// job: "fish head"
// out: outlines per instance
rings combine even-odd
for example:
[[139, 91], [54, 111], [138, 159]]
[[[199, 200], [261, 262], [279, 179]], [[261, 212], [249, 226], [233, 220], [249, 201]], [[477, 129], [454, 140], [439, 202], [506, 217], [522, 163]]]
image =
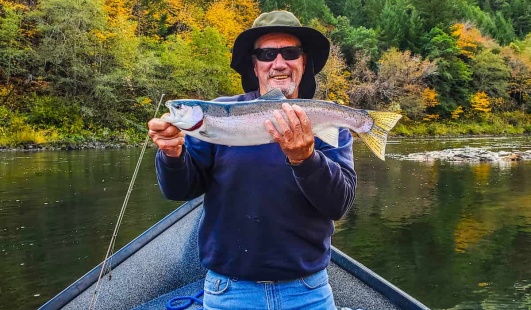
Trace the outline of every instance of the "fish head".
[[169, 115], [164, 115], [161, 119], [177, 127], [182, 130], [191, 131], [197, 129], [202, 126], [204, 115], [203, 110], [201, 106], [193, 101], [187, 100], [171, 100], [166, 102], [166, 105], [169, 109]]

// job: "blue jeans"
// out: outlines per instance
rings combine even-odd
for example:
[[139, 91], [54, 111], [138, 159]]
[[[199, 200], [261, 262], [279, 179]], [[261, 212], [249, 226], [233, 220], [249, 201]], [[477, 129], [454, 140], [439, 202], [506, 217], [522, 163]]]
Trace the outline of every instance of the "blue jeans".
[[328, 282], [328, 275], [326, 269], [312, 275], [302, 278], [290, 281], [266, 282], [249, 281], [236, 279], [221, 275], [212, 271], [208, 271], [205, 280], [204, 288], [203, 305], [205, 310], [232, 309], [241, 309], [250, 310], [254, 309], [281, 310], [295, 309], [300, 310], [312, 310], [316, 309], [321, 310], [334, 310], [336, 309], [331, 288]]

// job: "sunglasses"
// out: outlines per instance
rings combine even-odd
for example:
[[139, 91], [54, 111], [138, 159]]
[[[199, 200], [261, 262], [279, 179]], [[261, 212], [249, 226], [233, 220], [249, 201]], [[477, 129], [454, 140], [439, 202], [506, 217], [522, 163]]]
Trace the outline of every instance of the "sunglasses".
[[254, 50], [252, 54], [256, 56], [259, 61], [268, 62], [274, 61], [279, 53], [280, 53], [285, 60], [293, 60], [297, 59], [301, 56], [303, 52], [303, 48], [298, 46], [287, 46], [289, 47], [277, 48], [258, 48]]

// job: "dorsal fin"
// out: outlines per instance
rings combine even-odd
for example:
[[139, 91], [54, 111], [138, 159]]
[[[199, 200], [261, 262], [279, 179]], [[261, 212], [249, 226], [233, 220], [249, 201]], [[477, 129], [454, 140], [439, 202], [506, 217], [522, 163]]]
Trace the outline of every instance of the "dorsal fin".
[[271, 90], [270, 91], [258, 98], [258, 99], [265, 100], [282, 100], [287, 99], [279, 88], [276, 88]]

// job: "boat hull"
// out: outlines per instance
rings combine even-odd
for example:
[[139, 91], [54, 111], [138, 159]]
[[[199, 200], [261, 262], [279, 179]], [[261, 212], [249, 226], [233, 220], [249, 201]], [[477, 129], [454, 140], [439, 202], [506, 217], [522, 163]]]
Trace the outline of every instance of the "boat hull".
[[[181, 295], [192, 296], [202, 289], [202, 281], [207, 270], [200, 266], [197, 245], [197, 232], [199, 220], [202, 214], [202, 196], [183, 205], [114, 254], [106, 263], [112, 267], [112, 273], [108, 274], [100, 281], [95, 309], [134, 309], [138, 310], [157, 309], [165, 309], [165, 303], [172, 298]], [[333, 247], [331, 264], [327, 269], [337, 305], [343, 307], [386, 310], [405, 309], [430, 309], [364, 266]], [[101, 268], [100, 264], [38, 309], [40, 310], [61, 309], [87, 309], [94, 295], [94, 291]], [[189, 309], [199, 308], [199, 305], [192, 305]]]

